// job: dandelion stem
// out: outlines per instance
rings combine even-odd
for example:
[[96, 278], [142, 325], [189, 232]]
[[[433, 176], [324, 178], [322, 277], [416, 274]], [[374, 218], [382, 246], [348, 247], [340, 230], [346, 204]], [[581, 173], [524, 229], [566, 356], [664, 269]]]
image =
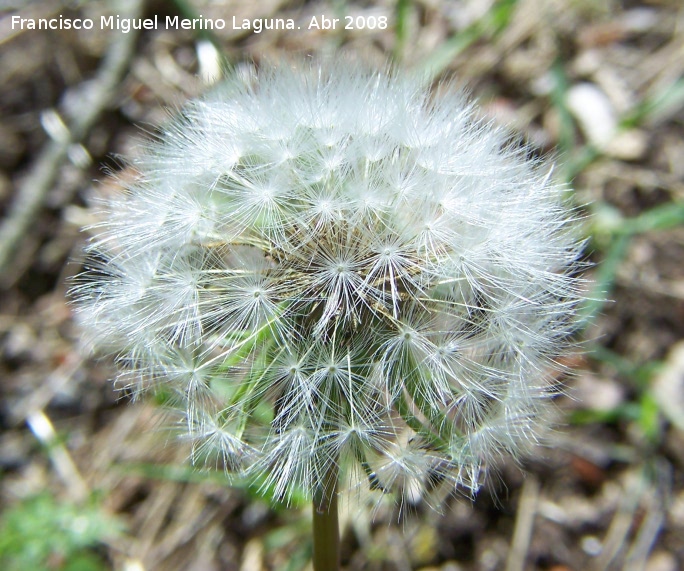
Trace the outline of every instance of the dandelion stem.
[[333, 463], [327, 473], [324, 485], [320, 486], [313, 499], [313, 563], [314, 571], [339, 571], [340, 565], [340, 544], [338, 514], [338, 490], [339, 468], [337, 464]]

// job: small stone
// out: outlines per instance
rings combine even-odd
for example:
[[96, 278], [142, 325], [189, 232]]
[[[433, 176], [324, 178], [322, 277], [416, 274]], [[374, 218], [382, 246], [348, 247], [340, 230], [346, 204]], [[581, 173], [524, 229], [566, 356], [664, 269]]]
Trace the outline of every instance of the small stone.
[[254, 538], [246, 543], [243, 551], [242, 560], [240, 567], [240, 571], [261, 571], [263, 568], [263, 557], [264, 549], [263, 544], [260, 538]]
[[648, 31], [655, 27], [658, 23], [659, 19], [657, 11], [651, 8], [635, 8], [625, 12], [621, 18], [622, 23], [626, 30], [637, 33], [643, 33]]
[[592, 83], [579, 83], [568, 90], [566, 102], [568, 109], [575, 117], [588, 141], [601, 149], [605, 147], [616, 134], [617, 126], [617, 119], [611, 103], [605, 93]]
[[671, 348], [663, 368], [658, 373], [652, 383], [652, 392], [662, 411], [669, 421], [680, 430], [684, 432], [684, 341], [680, 341]]
[[671, 554], [664, 551], [656, 551], [648, 559], [645, 566], [645, 571], [676, 571], [679, 569], [677, 559]]
[[622, 386], [612, 379], [600, 377], [587, 373], [581, 375], [574, 381], [570, 390], [573, 397], [580, 403], [582, 407], [594, 410], [608, 411], [614, 409], [624, 402], [624, 390]]
[[643, 158], [648, 148], [648, 136], [644, 131], [637, 129], [631, 129], [617, 134], [605, 147], [605, 153], [610, 156], [617, 159], [631, 161]]
[[678, 494], [670, 504], [668, 510], [668, 515], [671, 522], [677, 527], [684, 527], [684, 491]]
[[591, 556], [598, 556], [602, 551], [603, 547], [599, 539], [594, 536], [586, 536], [582, 538], [581, 543], [582, 550], [586, 553]]

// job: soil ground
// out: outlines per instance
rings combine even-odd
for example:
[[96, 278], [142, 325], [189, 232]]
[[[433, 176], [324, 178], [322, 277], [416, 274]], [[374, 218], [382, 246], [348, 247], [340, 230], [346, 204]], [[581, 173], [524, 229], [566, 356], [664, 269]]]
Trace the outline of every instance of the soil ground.
[[[553, 153], [585, 213], [592, 296], [580, 355], [565, 360], [575, 373], [565, 380], [567, 394], [558, 400], [558, 424], [547, 447], [520, 465], [502, 461], [476, 499], [453, 498], [440, 515], [416, 505], [415, 513], [398, 524], [390, 511], [380, 511], [372, 522], [367, 512], [352, 506], [343, 519], [343, 565], [346, 570], [446, 571], [587, 570], [675, 571], [684, 567], [684, 92], [684, 9], [677, 0], [383, 0], [379, 2], [274, 0], [250, 3], [231, 0], [121, 1], [6, 0], [0, 22], [0, 248], [0, 366], [2, 403], [0, 410], [0, 560], [7, 569], [84, 569], [234, 571], [306, 569], [310, 556], [308, 508], [272, 509], [245, 490], [226, 487], [219, 475], [188, 468], [188, 449], [164, 428], [153, 402], [130, 402], [111, 386], [112, 364], [87, 356], [65, 297], [68, 277], [78, 274], [85, 235], [80, 229], [94, 219], [87, 200], [94, 194], [111, 191], [110, 171], [126, 177], [124, 160], [183, 101], [202, 92], [220, 54], [232, 65], [311, 54], [362, 58], [373, 65], [395, 64], [465, 86], [487, 116], [510, 126], [542, 153]], [[11, 18], [92, 18], [122, 13], [138, 3], [145, 17], [183, 15], [226, 20], [228, 26], [211, 34], [183, 29], [124, 31], [12, 29]], [[291, 17], [302, 30], [231, 29], [235, 21]], [[314, 16], [367, 23], [365, 29], [308, 29]], [[386, 15], [387, 29], [368, 24]]]

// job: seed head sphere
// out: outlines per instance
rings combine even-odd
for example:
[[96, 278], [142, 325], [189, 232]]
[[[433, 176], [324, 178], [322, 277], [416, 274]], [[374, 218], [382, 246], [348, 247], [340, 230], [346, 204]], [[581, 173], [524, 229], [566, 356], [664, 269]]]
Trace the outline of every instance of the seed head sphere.
[[535, 441], [554, 389], [555, 357], [568, 345], [580, 296], [576, 275], [580, 248], [574, 214], [543, 162], [530, 159], [525, 148], [512, 143], [506, 132], [482, 121], [461, 95], [451, 92], [433, 93], [393, 72], [374, 72], [347, 65], [308, 63], [237, 74], [204, 97], [189, 104], [134, 164], [139, 176], [106, 204], [88, 249], [87, 267], [74, 290], [80, 317], [96, 347], [117, 357], [123, 384], [136, 390], [156, 388], [175, 401], [199, 458], [219, 463], [229, 472], [253, 477], [279, 499], [321, 488], [334, 468], [344, 485], [358, 485], [413, 501], [441, 488], [475, 490], [481, 484], [483, 469], [503, 453], [516, 455]]

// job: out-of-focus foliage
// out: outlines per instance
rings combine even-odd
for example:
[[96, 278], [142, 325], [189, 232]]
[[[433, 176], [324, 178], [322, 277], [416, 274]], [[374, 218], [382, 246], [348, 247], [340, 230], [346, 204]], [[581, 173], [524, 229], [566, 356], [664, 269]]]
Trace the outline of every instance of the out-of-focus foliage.
[[107, 568], [104, 558], [98, 554], [96, 548], [102, 541], [119, 533], [122, 527], [119, 521], [105, 512], [99, 504], [94, 500], [85, 505], [59, 501], [51, 493], [43, 493], [23, 500], [5, 512], [0, 525], [0, 567], [6, 571], [97, 571]]

